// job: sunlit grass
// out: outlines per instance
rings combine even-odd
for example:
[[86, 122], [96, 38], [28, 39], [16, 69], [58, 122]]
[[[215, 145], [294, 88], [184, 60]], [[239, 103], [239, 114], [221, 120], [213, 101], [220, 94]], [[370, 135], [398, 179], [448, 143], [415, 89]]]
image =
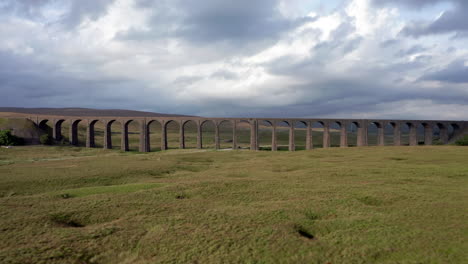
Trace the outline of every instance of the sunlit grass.
[[291, 152], [247, 151], [179, 150], [145, 153], [57, 146], [51, 147], [18, 147], [0, 150], [0, 263], [255, 263], [463, 263], [467, 258], [468, 246], [466, 241], [468, 196], [466, 190], [468, 185], [467, 148], [454, 146], [338, 148]]

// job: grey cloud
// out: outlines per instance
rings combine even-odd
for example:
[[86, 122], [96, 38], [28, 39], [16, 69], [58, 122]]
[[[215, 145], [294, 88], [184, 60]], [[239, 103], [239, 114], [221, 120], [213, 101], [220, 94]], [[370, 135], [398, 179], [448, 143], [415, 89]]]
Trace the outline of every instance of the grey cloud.
[[427, 48], [426, 48], [421, 45], [415, 45], [407, 49], [400, 49], [398, 53], [395, 55], [400, 56], [405, 56], [412, 55], [414, 54], [423, 52], [427, 50]]
[[15, 15], [23, 18], [41, 23], [45, 20], [50, 20], [46, 15], [46, 9], [52, 7], [63, 10], [63, 15], [55, 21], [49, 21], [50, 24], [63, 26], [67, 29], [71, 29], [77, 26], [85, 19], [96, 20], [107, 12], [108, 7], [116, 0], [79, 0], [81, 1], [67, 0], [62, 1], [56, 0], [23, 0], [19, 1], [11, 0], [6, 0], [4, 4], [0, 6], [0, 10], [1, 14]]
[[54, 0], [29, 0], [19, 1], [11, 0], [7, 0], [0, 4], [0, 12], [4, 15], [14, 15], [26, 18], [31, 20], [44, 19], [43, 12], [42, 8], [45, 6], [54, 2]]
[[372, 0], [372, 3], [377, 6], [386, 6], [390, 5], [408, 7], [419, 10], [424, 7], [440, 3], [452, 3], [454, 7], [450, 10], [447, 10], [438, 18], [434, 21], [414, 21], [410, 23], [402, 30], [401, 34], [408, 36], [419, 37], [427, 35], [453, 33], [455, 33], [455, 37], [459, 38], [463, 38], [467, 37], [468, 31], [468, 19], [466, 15], [468, 12], [468, 2], [465, 0]]
[[201, 1], [179, 0], [170, 2], [139, 0], [138, 7], [148, 10], [153, 10], [149, 25], [150, 29], [144, 31], [133, 29], [118, 34], [117, 38], [124, 40], [150, 40], [161, 37], [175, 37], [197, 45], [217, 45], [217, 49], [221, 45], [230, 53], [238, 51], [250, 54], [278, 40], [282, 33], [306, 22], [314, 20], [315, 18], [306, 17], [295, 19], [289, 19], [282, 16], [277, 8], [279, 0], [259, 0], [255, 1], [245, 0], [234, 1], [222, 0], [211, 0]]
[[138, 81], [120, 78], [112, 78], [101, 76], [87, 76], [80, 78], [65, 72], [59, 67], [42, 62], [31, 57], [15, 55], [0, 51], [0, 90], [3, 94], [0, 97], [0, 105], [5, 106], [38, 107], [80, 107], [103, 108], [127, 107], [131, 109], [149, 107], [157, 108], [165, 106], [167, 101], [159, 98], [158, 102], [151, 103], [151, 97], [147, 101], [137, 97], [139, 93], [137, 89], [145, 88], [145, 84]]
[[240, 76], [238, 74], [231, 71], [223, 70], [219, 70], [221, 71], [217, 71], [210, 75], [212, 76], [209, 77], [214, 78], [229, 80], [232, 80], [239, 79]]
[[92, 20], [96, 20], [107, 12], [108, 8], [115, 0], [85, 0], [75, 1], [71, 0], [70, 7], [68, 12], [60, 22], [71, 28], [75, 27], [75, 26], [80, 24], [85, 18]]
[[380, 43], [380, 46], [383, 48], [388, 48], [393, 47], [399, 44], [400, 44], [401, 41], [396, 39], [390, 39], [385, 41], [384, 41]]
[[[323, 69], [323, 65], [328, 64], [331, 60], [342, 57], [358, 48], [363, 39], [362, 37], [348, 37], [354, 33], [355, 29], [350, 20], [343, 23], [335, 30], [331, 33], [330, 40], [318, 43], [318, 44], [310, 48], [311, 57], [297, 61], [297, 58], [286, 56], [280, 57], [267, 65], [264, 65], [271, 73], [279, 75], [304, 74], [306, 78], [310, 76], [310, 72], [320, 73]], [[321, 33], [319, 30], [315, 32], [311, 32], [316, 36], [317, 40]]]
[[[435, 4], [442, 2], [446, 2], [448, 0], [372, 0], [372, 3], [378, 6], [393, 5], [402, 5], [414, 8], [419, 8]], [[452, 0], [455, 1], [464, 1], [462, 0]]]
[[465, 66], [465, 60], [457, 60], [449, 65], [444, 69], [437, 71], [432, 72], [425, 75], [420, 80], [427, 80], [444, 82], [451, 83], [468, 83], [468, 66]]
[[418, 37], [426, 35], [441, 34], [452, 33], [456, 33], [456, 37], [460, 38], [465, 37], [468, 32], [468, 18], [465, 16], [468, 12], [468, 2], [464, 1], [462, 2], [455, 2], [454, 9], [446, 11], [439, 17], [434, 21], [429, 22], [425, 21], [421, 21], [413, 22], [408, 25], [402, 30], [402, 34], [409, 36]]

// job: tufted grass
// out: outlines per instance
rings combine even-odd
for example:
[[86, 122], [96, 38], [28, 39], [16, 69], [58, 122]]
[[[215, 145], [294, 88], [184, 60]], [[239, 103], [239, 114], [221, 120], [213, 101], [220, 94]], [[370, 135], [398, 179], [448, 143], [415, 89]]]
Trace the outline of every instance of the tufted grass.
[[468, 208], [468, 152], [466, 147], [446, 146], [418, 147], [384, 147], [315, 149], [311, 151], [279, 152], [172, 150], [147, 154], [72, 147], [38, 147], [0, 148], [0, 263], [466, 263], [468, 248], [468, 218], [466, 213]]

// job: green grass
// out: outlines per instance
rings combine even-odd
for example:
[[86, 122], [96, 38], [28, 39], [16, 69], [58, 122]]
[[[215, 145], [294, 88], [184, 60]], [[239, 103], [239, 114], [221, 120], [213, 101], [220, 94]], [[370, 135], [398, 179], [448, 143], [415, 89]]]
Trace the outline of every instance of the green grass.
[[150, 189], [161, 186], [161, 184], [155, 183], [140, 183], [138, 184], [127, 184], [106, 186], [92, 187], [77, 188], [65, 190], [56, 193], [54, 194], [66, 199], [68, 198], [90, 196], [88, 195], [107, 194], [115, 194], [128, 193], [137, 191]]
[[468, 148], [452, 146], [398, 147], [337, 148], [292, 152], [275, 152], [174, 150], [141, 154], [108, 150], [71, 147], [18, 147], [0, 150], [0, 263], [466, 263], [468, 248], [467, 188], [468, 184]]

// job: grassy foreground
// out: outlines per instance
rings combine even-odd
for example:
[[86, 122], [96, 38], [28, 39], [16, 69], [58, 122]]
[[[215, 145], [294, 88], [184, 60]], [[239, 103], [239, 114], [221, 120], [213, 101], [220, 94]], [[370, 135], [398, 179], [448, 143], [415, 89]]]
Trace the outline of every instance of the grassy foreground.
[[0, 263], [466, 263], [468, 248], [468, 194], [468, 148], [453, 146], [427, 147], [385, 147], [316, 149], [311, 151], [276, 152], [171, 150], [167, 152], [141, 154], [71, 147], [22, 147], [0, 150]]

